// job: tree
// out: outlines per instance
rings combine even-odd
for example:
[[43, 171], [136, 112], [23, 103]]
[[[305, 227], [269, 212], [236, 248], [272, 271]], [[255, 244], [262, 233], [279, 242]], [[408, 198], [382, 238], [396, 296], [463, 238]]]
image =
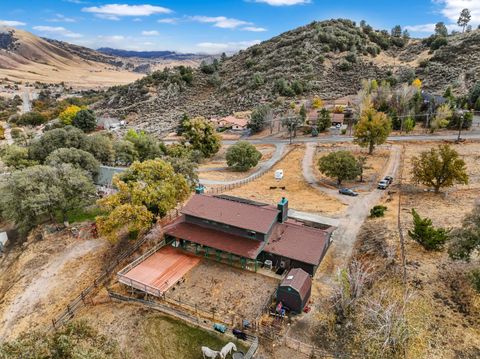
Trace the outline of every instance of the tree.
[[307, 112], [306, 108], [304, 104], [303, 103], [299, 111], [299, 115], [303, 123], [305, 123], [307, 116]]
[[94, 131], [97, 125], [97, 121], [95, 115], [93, 111], [88, 109], [83, 109], [79, 111], [78, 111], [73, 119], [72, 124], [73, 126], [78, 128], [87, 133], [90, 132]]
[[437, 194], [442, 187], [449, 187], [456, 183], [463, 184], [468, 184], [468, 175], [466, 171], [466, 164], [459, 156], [458, 152], [448, 145], [440, 145], [437, 149], [433, 148], [428, 151], [421, 152], [420, 157], [412, 157], [412, 169], [413, 180], [418, 183], [433, 187]]
[[248, 170], [256, 166], [263, 155], [257, 150], [255, 146], [245, 141], [240, 141], [233, 145], [228, 148], [226, 155], [227, 165], [234, 170], [243, 172]]
[[282, 119], [282, 126], [286, 127], [289, 135], [290, 141], [290, 143], [292, 143], [292, 139], [296, 136], [296, 132], [297, 130], [302, 124], [303, 123], [300, 117], [296, 115], [292, 115], [286, 117]]
[[100, 164], [93, 155], [86, 151], [74, 148], [61, 148], [52, 152], [46, 159], [45, 164], [54, 167], [58, 167], [64, 164], [69, 164], [76, 168], [86, 171], [91, 178], [95, 178], [99, 172]]
[[118, 239], [121, 233], [126, 230], [132, 235], [148, 229], [155, 217], [163, 217], [180, 202], [188, 197], [190, 188], [184, 176], [175, 172], [171, 164], [161, 159], [155, 159], [142, 162], [135, 162], [123, 173], [114, 177], [113, 184], [119, 191], [98, 201], [99, 206], [109, 214], [97, 217], [97, 223], [100, 233], [107, 236], [113, 240]]
[[[480, 81], [477, 81], [474, 86], [470, 89], [469, 94], [469, 102], [471, 107], [476, 107], [476, 102], [477, 104], [478, 99], [480, 99]], [[480, 111], [480, 106], [479, 109]]]
[[221, 141], [219, 135], [217, 134], [213, 124], [202, 117], [198, 117], [188, 121], [185, 125], [185, 131], [183, 135], [187, 141], [191, 144], [194, 149], [201, 151], [205, 158], [209, 158], [219, 151], [221, 145]]
[[38, 164], [36, 161], [29, 159], [28, 153], [28, 149], [24, 147], [16, 146], [18, 145], [9, 145], [2, 149], [1, 156], [2, 160], [9, 168], [17, 170], [32, 166]]
[[433, 133], [438, 129], [447, 127], [451, 118], [453, 114], [453, 112], [451, 109], [449, 104], [446, 103], [440, 106], [439, 106], [436, 112], [435, 118], [431, 121], [430, 125], [430, 129], [431, 133]]
[[379, 112], [372, 108], [364, 110], [357, 125], [356, 123], [354, 134], [354, 142], [362, 147], [367, 147], [369, 150], [369, 154], [372, 154], [375, 146], [382, 144], [387, 140], [392, 128], [391, 121], [385, 113]]
[[409, 230], [408, 233], [411, 238], [423, 246], [427, 250], [438, 250], [442, 248], [448, 239], [448, 231], [443, 228], [435, 228], [432, 223], [432, 220], [428, 218], [421, 218], [419, 214], [413, 208], [412, 210], [413, 222], [414, 226], [413, 230]]
[[457, 19], [457, 23], [461, 28], [462, 26], [462, 32], [465, 32], [465, 29], [471, 19], [471, 14], [469, 9], [466, 8], [461, 11], [458, 21]]
[[448, 35], [448, 30], [444, 22], [437, 22], [435, 26], [435, 35], [443, 37], [447, 37]]
[[455, 229], [450, 232], [450, 245], [448, 249], [449, 254], [452, 259], [469, 261], [474, 252], [480, 250], [480, 204], [477, 203], [471, 213], [465, 217], [460, 228]]
[[37, 126], [42, 124], [46, 122], [47, 121], [46, 117], [42, 114], [38, 112], [32, 111], [33, 112], [28, 112], [23, 114], [16, 119], [15, 123], [20, 126]]
[[351, 152], [345, 151], [338, 151], [336, 152], [332, 152], [325, 156], [321, 157], [318, 163], [319, 169], [322, 173], [329, 177], [335, 178], [339, 187], [344, 180], [353, 180], [360, 175], [361, 172], [360, 167], [356, 159]]
[[252, 112], [250, 121], [248, 125], [252, 132], [252, 133], [256, 133], [260, 132], [265, 128], [267, 124], [273, 120], [272, 111], [269, 105], [261, 105], [256, 107]]
[[78, 112], [82, 110], [82, 108], [78, 106], [74, 105], [69, 105], [64, 111], [60, 113], [59, 118], [63, 124], [68, 125], [72, 125], [73, 120]]
[[319, 112], [317, 119], [317, 129], [319, 132], [323, 132], [330, 128], [332, 124], [331, 119], [331, 115], [329, 110], [325, 108], [322, 108]]
[[124, 139], [128, 141], [133, 143], [136, 151], [138, 155], [140, 161], [150, 160], [151, 159], [160, 158], [164, 153], [163, 148], [163, 144], [151, 135], [143, 131], [137, 131], [130, 129], [125, 136]]
[[357, 158], [357, 162], [359, 169], [359, 181], [362, 182], [363, 182], [363, 174], [366, 167], [367, 160], [367, 156], [360, 156]]
[[115, 153], [115, 157], [114, 161], [116, 165], [125, 166], [130, 166], [134, 161], [138, 160], [139, 156], [137, 151], [133, 143], [129, 141], [123, 140], [115, 141], [113, 145], [114, 153]]
[[318, 109], [324, 106], [324, 103], [322, 99], [318, 97], [315, 97], [312, 102], [312, 108], [314, 109]]
[[2, 217], [15, 223], [22, 232], [27, 232], [36, 225], [47, 220], [53, 220], [57, 212], [61, 213], [65, 219], [68, 211], [81, 208], [91, 201], [95, 193], [95, 188], [90, 178], [88, 178], [84, 171], [65, 164], [57, 168], [40, 165], [29, 167], [12, 173], [0, 186], [0, 206]]
[[397, 25], [393, 27], [391, 31], [391, 36], [394, 37], [400, 38], [402, 35], [402, 29], [400, 25]]
[[78, 357], [97, 359], [105, 358], [119, 359], [124, 357], [120, 350], [117, 342], [106, 337], [100, 334], [84, 321], [69, 322], [57, 330], [44, 332], [36, 331], [23, 333], [16, 339], [9, 342], [6, 341], [0, 344], [0, 357], [5, 358], [40, 358], [51, 359], [55, 358], [70, 359], [80, 358]]
[[112, 141], [109, 137], [101, 134], [95, 134], [90, 136], [86, 136], [85, 146], [82, 149], [92, 154], [100, 163], [105, 164], [110, 164], [114, 159], [114, 151]]
[[81, 130], [71, 126], [67, 126], [64, 128], [51, 130], [46, 132], [39, 138], [33, 141], [29, 148], [29, 157], [32, 159], [42, 163], [50, 153], [59, 148], [73, 148], [86, 149], [87, 145], [87, 137]]

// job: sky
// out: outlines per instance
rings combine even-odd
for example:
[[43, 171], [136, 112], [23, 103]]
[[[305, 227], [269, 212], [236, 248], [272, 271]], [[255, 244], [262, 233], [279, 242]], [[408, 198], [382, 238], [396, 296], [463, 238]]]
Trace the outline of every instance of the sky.
[[61, 40], [92, 48], [107, 47], [131, 50], [171, 50], [181, 52], [208, 53], [234, 52], [313, 21], [320, 21], [333, 18], [348, 18], [358, 22], [364, 19], [376, 29], [389, 29], [398, 24], [409, 30], [412, 36], [423, 37], [430, 35], [436, 22], [443, 21], [450, 30], [459, 30], [456, 22], [462, 8], [470, 8], [472, 15], [471, 24], [476, 28], [480, 23], [480, 0], [266, 0], [124, 0], [103, 1], [89, 0], [0, 0], [0, 25], [11, 26], [29, 31], [39, 36]]

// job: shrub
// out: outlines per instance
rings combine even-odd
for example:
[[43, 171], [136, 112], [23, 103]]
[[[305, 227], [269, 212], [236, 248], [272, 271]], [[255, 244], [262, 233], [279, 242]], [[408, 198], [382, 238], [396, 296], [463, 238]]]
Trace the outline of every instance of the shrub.
[[345, 61], [345, 60], [341, 62], [338, 66], [339, 70], [343, 71], [347, 71], [351, 69], [352, 67], [351, 63], [347, 61]]
[[447, 45], [448, 44], [448, 40], [444, 37], [439, 36], [432, 42], [430, 46], [431, 50], [436, 50], [443, 46]]
[[22, 126], [37, 126], [42, 124], [46, 122], [46, 118], [41, 113], [37, 112], [28, 112], [23, 114], [16, 120], [16, 124]]
[[0, 128], [0, 140], [4, 140], [5, 138], [5, 131], [3, 127], [1, 125]]
[[442, 249], [444, 245], [448, 238], [448, 233], [449, 231], [443, 228], [435, 228], [432, 224], [432, 220], [428, 218], [421, 218], [415, 210], [416, 209], [412, 209], [413, 222], [414, 226], [412, 231], [409, 230], [408, 233], [411, 238], [420, 244], [427, 250], [438, 250]]
[[471, 272], [470, 273], [470, 279], [473, 287], [476, 291], [480, 293], [480, 269], [476, 269]]
[[386, 206], [380, 205], [375, 205], [370, 211], [370, 216], [374, 218], [383, 217], [387, 208]]

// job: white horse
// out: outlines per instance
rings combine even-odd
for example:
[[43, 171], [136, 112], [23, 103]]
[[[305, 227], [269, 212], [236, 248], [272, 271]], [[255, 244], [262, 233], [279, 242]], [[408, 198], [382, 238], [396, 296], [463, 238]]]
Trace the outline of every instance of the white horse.
[[232, 350], [237, 351], [237, 349], [234, 343], [230, 342], [229, 342], [221, 349], [220, 356], [223, 359], [224, 359], [228, 356], [227, 355], [231, 354]]
[[201, 348], [203, 356], [204, 359], [207, 358], [215, 359], [220, 353], [219, 351], [215, 351], [207, 347], [203, 346]]

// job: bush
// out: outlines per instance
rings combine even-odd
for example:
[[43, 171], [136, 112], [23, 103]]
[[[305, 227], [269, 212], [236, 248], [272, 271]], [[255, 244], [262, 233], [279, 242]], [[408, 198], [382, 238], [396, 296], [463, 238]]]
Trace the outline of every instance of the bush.
[[420, 244], [427, 250], [438, 250], [442, 249], [444, 245], [448, 238], [448, 231], [443, 228], [434, 228], [432, 224], [432, 220], [428, 218], [421, 218], [415, 210], [416, 209], [412, 209], [412, 212], [414, 227], [412, 231], [409, 230], [408, 233], [411, 238]]
[[72, 124], [73, 126], [78, 128], [87, 133], [91, 132], [95, 129], [97, 125], [97, 121], [94, 113], [92, 110], [84, 109], [78, 112], [73, 119]]
[[475, 269], [471, 272], [470, 273], [470, 279], [473, 287], [476, 291], [480, 293], [480, 269]]
[[375, 205], [370, 211], [370, 217], [376, 218], [381, 217], [383, 217], [387, 208], [386, 206], [380, 205]]
[[348, 71], [352, 69], [352, 66], [350, 62], [344, 60], [344, 61], [341, 62], [338, 66], [339, 70], [344, 71]]
[[1, 125], [0, 128], [0, 140], [4, 140], [5, 138], [5, 131], [3, 127]]
[[46, 122], [47, 119], [41, 113], [37, 112], [27, 112], [16, 119], [15, 123], [20, 126], [37, 126], [42, 124]]
[[447, 45], [448, 44], [448, 40], [444, 37], [439, 36], [432, 42], [430, 46], [431, 50], [436, 50], [443, 46]]

